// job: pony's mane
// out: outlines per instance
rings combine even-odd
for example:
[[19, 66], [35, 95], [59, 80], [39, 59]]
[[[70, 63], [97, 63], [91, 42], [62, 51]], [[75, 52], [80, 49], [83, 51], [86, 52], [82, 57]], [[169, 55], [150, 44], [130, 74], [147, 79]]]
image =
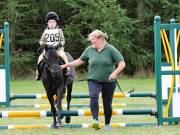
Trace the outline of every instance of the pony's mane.
[[59, 56], [58, 55], [56, 50], [52, 49], [53, 50], [47, 50], [46, 53], [47, 57], [51, 60], [52, 59], [56, 59], [54, 58], [58, 59], [58, 65], [60, 65], [64, 64], [64, 63], [63, 59]]

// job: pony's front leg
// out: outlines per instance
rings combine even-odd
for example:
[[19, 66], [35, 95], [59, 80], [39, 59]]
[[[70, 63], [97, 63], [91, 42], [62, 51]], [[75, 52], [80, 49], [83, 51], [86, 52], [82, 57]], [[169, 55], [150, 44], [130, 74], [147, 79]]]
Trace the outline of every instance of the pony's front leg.
[[57, 126], [60, 127], [62, 126], [61, 117], [62, 105], [61, 107], [62, 103], [62, 95], [57, 95], [57, 114], [58, 112], [57, 121]]
[[56, 114], [56, 109], [54, 103], [54, 99], [52, 94], [48, 94], [47, 92], [47, 96], [51, 107], [51, 111], [53, 115], [53, 126], [52, 124], [53, 128], [57, 128]]

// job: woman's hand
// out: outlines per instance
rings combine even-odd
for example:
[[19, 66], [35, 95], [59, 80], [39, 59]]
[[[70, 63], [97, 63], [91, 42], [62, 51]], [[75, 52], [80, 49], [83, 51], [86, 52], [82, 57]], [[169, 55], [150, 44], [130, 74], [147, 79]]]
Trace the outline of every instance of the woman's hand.
[[110, 74], [109, 79], [109, 80], [113, 80], [116, 79], [117, 75], [114, 71], [113, 73]]
[[116, 70], [113, 70], [115, 71], [111, 73], [109, 77], [109, 81], [110, 80], [116, 79], [118, 74], [123, 70], [126, 64], [125, 65], [124, 59], [122, 62], [121, 60], [118, 64], [118, 68], [117, 66]]
[[80, 59], [77, 59], [66, 64], [62, 65], [59, 66], [60, 69], [63, 69], [67, 67], [76, 67], [80, 65], [86, 63], [83, 61], [79, 58]]
[[62, 69], [66, 68], [67, 66], [67, 64], [63, 64], [65, 65], [60, 65], [59, 68]]

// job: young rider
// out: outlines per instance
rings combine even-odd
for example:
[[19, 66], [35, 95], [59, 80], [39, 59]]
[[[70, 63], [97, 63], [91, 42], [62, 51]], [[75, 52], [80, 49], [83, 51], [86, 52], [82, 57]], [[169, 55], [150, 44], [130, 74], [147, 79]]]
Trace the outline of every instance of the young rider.
[[[50, 11], [52, 12], [49, 12], [46, 16], [45, 21], [47, 25], [47, 28], [45, 29], [39, 42], [40, 46], [42, 46], [46, 45], [54, 47], [59, 46], [58, 50], [57, 51], [58, 55], [63, 59], [66, 64], [68, 63], [68, 60], [66, 55], [64, 51], [64, 48], [65, 40], [63, 32], [61, 28], [60, 29], [58, 25], [59, 23], [59, 19], [58, 15], [54, 12]], [[45, 52], [44, 50], [43, 53], [42, 52], [38, 59], [38, 64], [43, 60], [43, 56]], [[35, 80], [40, 80], [41, 78], [41, 76], [37, 69], [36, 74]], [[67, 68], [65, 76], [70, 76], [71, 72], [70, 74], [70, 68]]]

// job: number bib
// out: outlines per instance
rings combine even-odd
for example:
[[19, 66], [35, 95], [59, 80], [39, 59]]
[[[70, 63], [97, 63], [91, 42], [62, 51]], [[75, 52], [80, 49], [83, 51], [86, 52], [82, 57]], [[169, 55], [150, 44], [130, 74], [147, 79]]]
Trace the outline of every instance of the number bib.
[[57, 46], [60, 42], [60, 38], [59, 29], [46, 29], [44, 33], [45, 33], [46, 40], [46, 44], [52, 46]]

